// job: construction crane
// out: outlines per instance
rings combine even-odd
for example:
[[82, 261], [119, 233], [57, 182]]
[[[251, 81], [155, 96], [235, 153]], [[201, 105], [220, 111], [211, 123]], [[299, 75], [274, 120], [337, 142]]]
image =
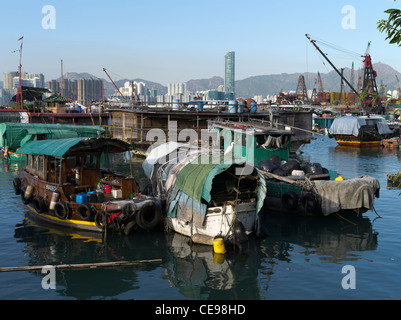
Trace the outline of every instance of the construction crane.
[[107, 72], [105, 68], [103, 68], [103, 70], [111, 81], [117, 90], [125, 101], [127, 101], [123, 94], [121, 92], [116, 85], [112, 79]]
[[[377, 86], [375, 78], [377, 77], [376, 71], [373, 70], [370, 54], [370, 41], [364, 55], [364, 66], [363, 83], [361, 97], [361, 107], [369, 107], [381, 106], [381, 99], [378, 94]], [[312, 44], [325, 59], [328, 62], [341, 78], [349, 87], [357, 96], [358, 92], [354, 87], [333, 64], [328, 58], [321, 50], [316, 44], [316, 40], [312, 40], [308, 34], [305, 35]]]
[[303, 100], [306, 101], [308, 100], [306, 88], [305, 79], [303, 75], [300, 75], [299, 78], [296, 91], [296, 95], [299, 100]]

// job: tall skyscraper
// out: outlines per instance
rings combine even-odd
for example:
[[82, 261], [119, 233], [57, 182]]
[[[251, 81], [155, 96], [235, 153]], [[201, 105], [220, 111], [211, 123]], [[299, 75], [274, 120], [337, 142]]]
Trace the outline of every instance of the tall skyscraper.
[[4, 72], [4, 86], [3, 84], [4, 89], [13, 89], [14, 87], [14, 83], [13, 78], [18, 76], [18, 72]]
[[235, 99], [235, 53], [234, 51], [230, 51], [226, 53], [225, 58], [225, 93], [226, 99]]

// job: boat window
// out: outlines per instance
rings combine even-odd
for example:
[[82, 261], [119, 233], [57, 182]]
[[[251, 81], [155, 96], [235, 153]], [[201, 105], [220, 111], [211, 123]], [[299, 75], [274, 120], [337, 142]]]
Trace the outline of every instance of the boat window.
[[246, 147], [246, 143], [247, 135], [246, 134], [242, 134], [242, 146]]
[[34, 156], [33, 159], [32, 168], [35, 170], [37, 170], [37, 164], [38, 156]]
[[94, 155], [87, 155], [84, 160], [85, 160], [84, 165], [86, 168], [91, 169], [95, 169], [97, 166], [97, 159], [98, 157]]
[[41, 173], [45, 172], [44, 171], [44, 159], [43, 157], [39, 157], [38, 162], [38, 171]]
[[32, 168], [32, 156], [31, 155], [27, 155], [27, 167]]

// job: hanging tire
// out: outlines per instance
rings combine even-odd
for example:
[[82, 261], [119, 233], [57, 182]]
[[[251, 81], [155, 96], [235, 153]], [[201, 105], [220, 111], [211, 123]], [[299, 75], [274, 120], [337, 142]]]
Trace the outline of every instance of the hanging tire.
[[161, 221], [162, 216], [161, 213], [160, 207], [156, 203], [151, 201], [147, 201], [142, 207], [138, 208], [138, 210], [136, 214], [136, 221], [137, 223], [142, 229], [147, 230], [151, 229], [157, 226]]
[[125, 226], [123, 231], [125, 235], [128, 235], [132, 233], [138, 226], [137, 222], [134, 220], [132, 221], [131, 221]]
[[60, 201], [56, 203], [54, 208], [54, 212], [57, 217], [61, 219], [68, 219], [70, 212], [68, 205], [64, 202], [62, 201]]
[[94, 213], [94, 209], [91, 204], [87, 203], [80, 203], [78, 207], [77, 208], [77, 213], [80, 218], [85, 221], [90, 221], [93, 219]]
[[130, 203], [125, 204], [122, 209], [122, 214], [125, 216], [123, 217], [129, 218], [133, 217], [135, 213], [137, 210], [137, 208], [134, 202], [130, 202]]
[[13, 188], [16, 195], [19, 195], [21, 192], [21, 182], [20, 178], [16, 177], [18, 178], [14, 178], [13, 183]]
[[42, 196], [37, 196], [32, 200], [32, 204], [34, 208], [38, 213], [42, 213], [47, 211], [47, 207], [45, 202]]
[[245, 228], [241, 222], [237, 220], [235, 220], [233, 227], [233, 231], [234, 241], [239, 244], [240, 244], [244, 243], [248, 241], [248, 236], [246, 235]]
[[94, 221], [96, 226], [100, 229], [104, 229], [106, 225], [106, 216], [105, 212], [101, 211], [99, 211], [95, 214]]
[[312, 213], [316, 213], [318, 209], [318, 205], [319, 205], [318, 201], [316, 197], [313, 193], [305, 193], [301, 198], [301, 206], [308, 212]]
[[281, 198], [282, 205], [287, 209], [289, 210], [293, 210], [297, 209], [298, 205], [299, 197], [295, 192], [291, 191], [284, 193]]

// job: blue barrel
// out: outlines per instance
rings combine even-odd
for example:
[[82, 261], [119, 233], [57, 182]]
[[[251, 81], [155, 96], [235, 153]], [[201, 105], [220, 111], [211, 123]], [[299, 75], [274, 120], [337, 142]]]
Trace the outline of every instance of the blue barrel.
[[81, 106], [77, 106], [77, 113], [82, 113], [82, 110]]
[[256, 102], [251, 102], [250, 111], [252, 113], [256, 113], [257, 111], [257, 106]]
[[203, 111], [204, 103], [204, 101], [199, 101], [197, 102], [198, 104], [198, 109], [199, 111]]
[[237, 101], [233, 100], [230, 100], [228, 104], [228, 109], [229, 113], [237, 113], [238, 108]]
[[244, 111], [245, 101], [239, 101], [238, 104], [238, 113], [243, 113]]
[[88, 197], [86, 193], [80, 193], [76, 195], [76, 202], [79, 203], [87, 202], [89, 201]]

